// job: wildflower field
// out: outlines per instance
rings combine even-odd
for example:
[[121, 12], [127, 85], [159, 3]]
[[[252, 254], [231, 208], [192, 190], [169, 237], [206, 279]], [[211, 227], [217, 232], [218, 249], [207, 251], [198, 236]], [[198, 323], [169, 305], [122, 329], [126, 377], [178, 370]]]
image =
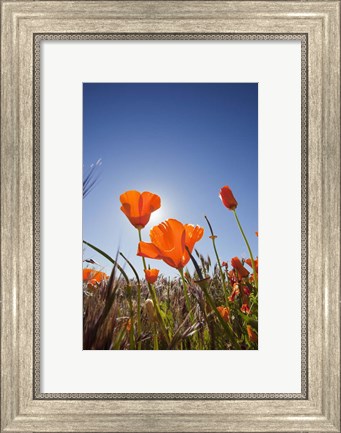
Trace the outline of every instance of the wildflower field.
[[[98, 263], [91, 259], [84, 259], [83, 276], [83, 349], [88, 350], [254, 350], [258, 348], [258, 258], [253, 256], [248, 239], [237, 213], [238, 203], [229, 186], [223, 186], [220, 191], [216, 206], [226, 206], [226, 216], [239, 232], [248, 253], [248, 257], [219, 257], [219, 233], [214, 233], [214, 223], [205, 216], [199, 225], [184, 223], [172, 218], [167, 219], [151, 228], [150, 233], [145, 229], [153, 212], [162, 207], [162, 198], [151, 192], [125, 191], [120, 196], [121, 210], [131, 224], [131, 230], [136, 232], [136, 254], [141, 258], [144, 272], [139, 274], [128, 257], [119, 251], [113, 256], [84, 239], [84, 244], [111, 263], [111, 274], [106, 274]], [[212, 243], [212, 256], [204, 256], [200, 250], [200, 242], [205, 237], [209, 237]], [[158, 264], [161, 260], [177, 271], [177, 277], [159, 273]], [[89, 178], [86, 182], [86, 195], [93, 186]], [[190, 272], [188, 268], [190, 262], [194, 271]], [[259, 236], [257, 231], [250, 236]]]

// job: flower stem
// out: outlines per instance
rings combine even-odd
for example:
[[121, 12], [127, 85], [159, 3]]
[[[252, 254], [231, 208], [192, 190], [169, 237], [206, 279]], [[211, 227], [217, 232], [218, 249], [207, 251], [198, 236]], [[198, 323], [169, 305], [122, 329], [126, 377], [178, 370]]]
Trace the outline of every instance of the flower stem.
[[130, 337], [130, 343], [129, 347], [131, 351], [132, 350], [135, 349], [134, 334], [134, 318], [132, 301], [131, 294], [131, 287], [129, 286], [127, 287], [128, 299], [130, 314], [130, 329], [129, 333]]
[[[186, 281], [184, 277], [183, 269], [179, 269], [179, 272], [181, 276], [184, 291], [186, 308], [189, 314], [190, 320], [193, 326], [194, 324], [195, 326], [195, 319], [192, 311], [190, 299], [188, 295], [187, 285]], [[195, 335], [193, 341], [194, 341], [194, 345], [200, 349], [200, 339], [198, 335]]]
[[[137, 280], [137, 335], [138, 333], [137, 338], [140, 339], [142, 331], [141, 330], [141, 285], [140, 280], [138, 274], [136, 270], [132, 264], [125, 256], [121, 251], [120, 254], [125, 260], [131, 268], [133, 271]], [[138, 343], [138, 350], [141, 350], [142, 346], [142, 342], [140, 340]]]
[[[138, 282], [137, 295], [137, 329], [138, 337], [140, 340], [141, 336], [142, 332], [141, 327], [141, 286], [140, 282]], [[142, 346], [142, 342], [140, 341], [138, 343], [138, 350], [141, 350]]]
[[190, 300], [188, 294], [187, 288], [187, 284], [184, 277], [183, 269], [179, 269], [179, 273], [180, 273], [183, 285], [186, 307], [189, 314], [190, 312], [190, 317], [192, 322], [192, 324], [194, 319], [191, 310], [191, 305]]
[[233, 210], [234, 215], [236, 219], [239, 229], [244, 239], [246, 245], [249, 252], [253, 270], [255, 283], [256, 289], [258, 289], [258, 274], [257, 274], [254, 260], [252, 252], [249, 244], [245, 234], [240, 223], [236, 210]]
[[[159, 305], [154, 287], [148, 282], [147, 282], [150, 295], [151, 295], [154, 305], [156, 313], [157, 318], [161, 328], [163, 334], [166, 341], [168, 345], [170, 344], [170, 340], [166, 327], [164, 323]], [[142, 259], [144, 270], [147, 270], [147, 267], [146, 262], [144, 257], [142, 255]], [[140, 243], [142, 240], [141, 229], [138, 229]]]
[[[139, 237], [139, 241], [142, 242], [142, 237], [141, 230], [139, 227], [138, 231]], [[145, 259], [142, 255], [142, 259], [144, 268], [145, 271], [147, 268]]]
[[158, 350], [158, 343], [157, 328], [155, 323], [154, 323], [153, 327], [154, 333], [153, 331], [154, 335], [154, 350]]
[[226, 304], [227, 305], [228, 305], [228, 301], [227, 292], [225, 285], [225, 276], [223, 271], [222, 268], [219, 256], [217, 250], [215, 240], [217, 236], [215, 235], [214, 234], [212, 227], [206, 215], [205, 218], [208, 224], [211, 234], [210, 238], [212, 239], [213, 246], [216, 257], [220, 272], [222, 283], [223, 292]]

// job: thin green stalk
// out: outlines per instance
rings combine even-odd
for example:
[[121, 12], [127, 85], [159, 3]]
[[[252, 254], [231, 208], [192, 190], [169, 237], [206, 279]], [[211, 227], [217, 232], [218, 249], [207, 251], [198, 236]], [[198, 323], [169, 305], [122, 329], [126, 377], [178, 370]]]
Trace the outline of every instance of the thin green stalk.
[[[151, 295], [154, 305], [157, 317], [163, 334], [168, 345], [170, 344], [170, 339], [166, 328], [164, 323], [159, 305], [154, 287], [148, 282], [147, 282], [150, 295]], [[147, 267], [146, 262], [144, 257], [142, 257], [142, 259], [144, 270], [147, 270]], [[140, 243], [142, 240], [141, 229], [138, 229]]]
[[83, 243], [90, 247], [100, 254], [112, 263], [113, 263], [121, 273], [125, 279], [127, 283], [128, 285], [129, 283], [129, 279], [127, 275], [123, 269], [118, 263], [118, 262], [111, 257], [103, 251], [97, 247], [91, 244], [84, 240], [83, 239]]
[[[133, 271], [137, 280], [137, 331], [137, 338], [140, 340], [141, 335], [142, 332], [141, 327], [141, 287], [140, 280], [138, 274], [136, 270], [132, 264], [125, 256], [121, 251], [120, 254], [125, 260], [131, 268]], [[138, 350], [141, 350], [142, 344], [141, 340], [140, 342], [139, 340], [138, 345]]]
[[194, 318], [192, 312], [190, 300], [188, 295], [187, 284], [184, 277], [183, 269], [179, 269], [179, 273], [180, 273], [183, 285], [184, 292], [185, 298], [185, 302], [188, 313], [189, 313], [192, 324], [194, 324]]
[[118, 350], [120, 346], [122, 339], [126, 331], [126, 327], [124, 326], [122, 326], [118, 336], [114, 343], [113, 348], [113, 350]]
[[138, 343], [138, 350], [141, 350], [142, 346], [142, 342], [140, 338], [141, 336], [142, 331], [141, 322], [141, 287], [140, 282], [138, 282], [137, 295], [137, 329], [139, 342]]
[[228, 304], [228, 300], [227, 291], [225, 285], [225, 275], [222, 269], [222, 268], [219, 256], [217, 250], [215, 240], [217, 237], [214, 233], [211, 225], [206, 215], [205, 218], [208, 224], [211, 234], [210, 238], [212, 239], [213, 246], [216, 257], [220, 272], [222, 283], [223, 292], [226, 304], [227, 306]]
[[179, 272], [182, 280], [184, 292], [185, 298], [186, 307], [189, 314], [190, 310], [191, 312], [191, 307], [190, 300], [188, 295], [187, 286], [184, 276], [183, 269], [179, 269]]
[[163, 319], [160, 307], [157, 298], [154, 286], [149, 283], [148, 284], [149, 292], [150, 292], [155, 308], [156, 314], [163, 334], [165, 338], [168, 345], [170, 344], [170, 339], [165, 325]]
[[258, 274], [257, 274], [254, 260], [252, 252], [249, 244], [245, 234], [240, 223], [236, 210], [233, 210], [234, 215], [236, 219], [239, 229], [244, 239], [246, 245], [249, 252], [252, 265], [253, 273], [254, 275], [255, 285], [258, 290]]
[[[140, 242], [142, 242], [142, 238], [141, 229], [138, 229], [139, 239]], [[144, 268], [145, 271], [147, 268], [145, 259], [142, 255], [142, 259]]]
[[130, 314], [130, 332], [129, 330], [130, 338], [130, 347], [129, 345], [130, 350], [134, 350], [135, 349], [134, 334], [134, 325], [133, 308], [131, 294], [131, 287], [129, 286], [127, 287], [128, 299]]
[[157, 328], [155, 323], [154, 323], [153, 327], [154, 333], [153, 331], [154, 335], [154, 350], [158, 350], [158, 341]]

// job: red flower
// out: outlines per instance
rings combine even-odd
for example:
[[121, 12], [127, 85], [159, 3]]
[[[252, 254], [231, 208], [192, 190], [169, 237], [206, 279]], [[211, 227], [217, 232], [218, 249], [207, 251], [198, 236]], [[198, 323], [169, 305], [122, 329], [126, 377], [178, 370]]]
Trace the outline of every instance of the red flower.
[[228, 263], [224, 261], [221, 263], [222, 266], [228, 268]]
[[237, 208], [238, 204], [229, 186], [225, 186], [221, 188], [219, 196], [223, 203], [225, 207], [226, 207], [230, 210], [234, 210]]
[[244, 267], [238, 257], [235, 257], [231, 259], [231, 263], [233, 267], [238, 273], [238, 275], [242, 278], [246, 277], [249, 275], [249, 271]]
[[159, 271], [158, 269], [148, 269], [144, 271], [145, 273], [146, 279], [148, 283], [152, 284], [156, 281], [158, 277]]
[[249, 296], [251, 293], [250, 289], [245, 285], [242, 286], [243, 291], [246, 296]]
[[241, 310], [240, 308], [241, 312], [243, 312], [245, 314], [250, 314], [251, 311], [250, 308], [247, 303], [245, 303], [241, 306]]

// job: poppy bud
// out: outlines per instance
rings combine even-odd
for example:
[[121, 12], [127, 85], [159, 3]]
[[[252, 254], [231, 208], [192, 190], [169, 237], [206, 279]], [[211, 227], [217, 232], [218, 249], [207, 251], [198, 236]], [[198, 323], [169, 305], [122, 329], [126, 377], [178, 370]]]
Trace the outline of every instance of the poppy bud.
[[247, 328], [247, 333], [250, 341], [253, 342], [257, 342], [258, 340], [258, 335], [255, 333], [250, 325], [247, 325], [246, 330]]
[[150, 321], [153, 322], [155, 322], [157, 318], [156, 319], [156, 315], [153, 301], [151, 299], [147, 299], [145, 302], [145, 305], [146, 311]]
[[238, 204], [229, 186], [225, 186], [221, 188], [219, 196], [223, 203], [225, 207], [226, 207], [230, 210], [234, 210], [237, 208]]
[[230, 311], [228, 307], [220, 306], [216, 308], [217, 309], [219, 313], [225, 322], [227, 322], [229, 321], [229, 317]]
[[155, 283], [158, 277], [159, 271], [158, 269], [147, 269], [143, 272], [145, 272], [145, 276], [148, 283], [151, 284]]

